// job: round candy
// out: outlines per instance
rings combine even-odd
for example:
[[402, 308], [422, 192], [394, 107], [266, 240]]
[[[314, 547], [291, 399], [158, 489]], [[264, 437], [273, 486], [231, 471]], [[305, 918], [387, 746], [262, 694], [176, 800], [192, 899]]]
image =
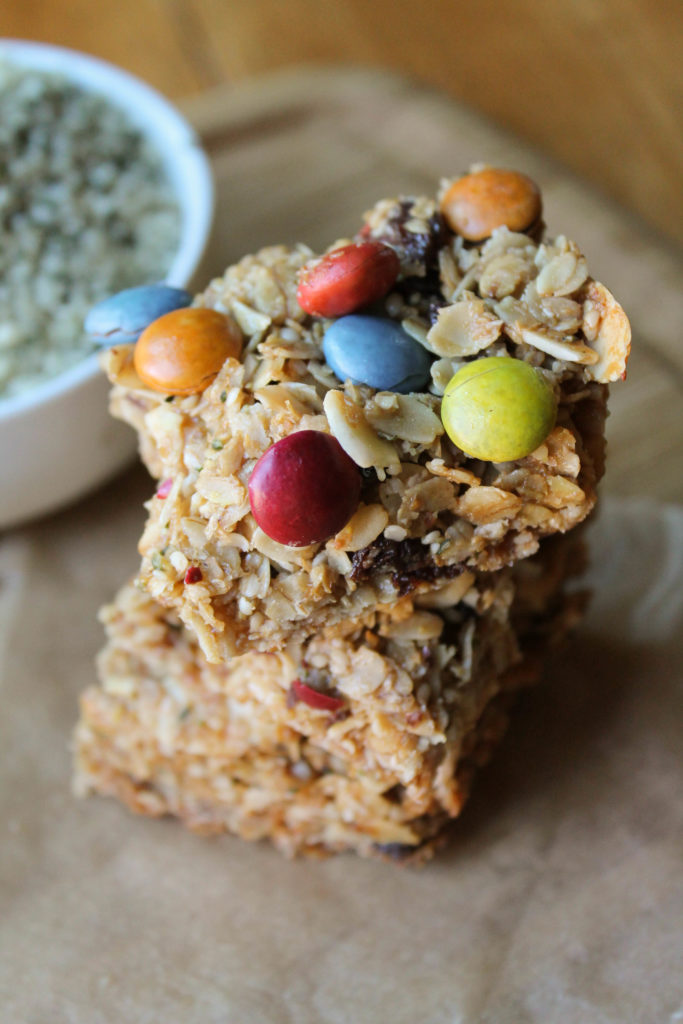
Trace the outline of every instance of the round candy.
[[149, 325], [141, 335], [134, 349], [134, 366], [143, 383], [154, 390], [173, 395], [187, 395], [202, 392], [215, 377], [228, 357], [238, 358], [242, 345], [242, 337], [238, 326], [232, 318], [212, 309], [193, 307], [167, 313]]
[[379, 242], [369, 241], [358, 244], [352, 244], [333, 250], [312, 265], [303, 268], [300, 277], [297, 297], [302, 309], [311, 314], [323, 317], [336, 317], [345, 315], [370, 304], [386, 295], [397, 279], [400, 268], [399, 258], [392, 248]]
[[364, 383], [376, 389], [405, 393], [424, 390], [430, 378], [430, 369], [432, 358], [427, 350], [403, 330], [399, 324], [390, 319], [363, 315], [349, 315], [334, 322], [325, 333], [323, 343], [325, 359], [341, 382], [350, 379], [356, 383]]
[[556, 415], [556, 401], [551, 387], [540, 372], [529, 364], [510, 357], [486, 357], [466, 364], [449, 381], [442, 400], [441, 415], [446, 432], [457, 446], [474, 458], [496, 462], [511, 461], [528, 455], [540, 445], [554, 426]]
[[505, 226], [513, 231], [524, 231], [540, 218], [542, 209], [541, 194], [535, 183], [524, 174], [515, 171], [487, 168], [467, 175], [454, 182], [445, 193], [441, 201], [441, 212], [452, 230], [470, 241], [480, 241], [490, 236], [495, 228]]
[[85, 321], [85, 332], [96, 342], [104, 347], [135, 342], [144, 329], [151, 323], [168, 312], [189, 306], [193, 297], [185, 290], [160, 283], [125, 289], [101, 301], [90, 310]]
[[325, 541], [342, 529], [357, 509], [360, 497], [362, 477], [358, 468], [333, 436], [318, 431], [302, 430], [283, 438], [266, 451], [256, 463], [249, 482], [249, 496], [252, 512], [259, 527], [271, 538], [281, 544], [292, 546], [304, 546]]

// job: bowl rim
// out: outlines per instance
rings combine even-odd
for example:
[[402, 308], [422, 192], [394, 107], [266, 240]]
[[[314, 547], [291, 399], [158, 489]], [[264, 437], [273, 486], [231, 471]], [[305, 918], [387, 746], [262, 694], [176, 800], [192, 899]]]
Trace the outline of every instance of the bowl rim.
[[[97, 57], [68, 48], [29, 40], [0, 37], [0, 58], [21, 67], [63, 74], [74, 81], [104, 95], [108, 102], [124, 111], [157, 149], [168, 173], [172, 155], [178, 159], [178, 180], [171, 182], [181, 207], [180, 241], [163, 282], [179, 287], [187, 287], [201, 260], [208, 240], [214, 215], [215, 193], [211, 166], [195, 131], [178, 109], [158, 91], [131, 73]], [[59, 398], [100, 373], [100, 352], [96, 351], [83, 357], [66, 369], [20, 394], [0, 399], [0, 423], [42, 404]], [[192, 185], [182, 196], [178, 187], [180, 179]], [[108, 86], [112, 87], [113, 96], [106, 91]]]

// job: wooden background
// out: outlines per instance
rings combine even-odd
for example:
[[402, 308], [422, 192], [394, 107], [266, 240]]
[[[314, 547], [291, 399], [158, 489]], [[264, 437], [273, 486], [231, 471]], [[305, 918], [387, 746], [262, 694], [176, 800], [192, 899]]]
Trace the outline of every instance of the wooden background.
[[683, 161], [681, 52], [683, 40], [683, 4], [678, 0], [544, 0], [322, 0], [4, 0], [0, 7], [0, 35], [38, 39], [88, 51], [131, 70], [177, 100], [275, 68], [303, 63], [339, 63], [391, 68], [443, 89], [563, 162], [612, 197], [618, 199], [669, 238], [683, 239]]

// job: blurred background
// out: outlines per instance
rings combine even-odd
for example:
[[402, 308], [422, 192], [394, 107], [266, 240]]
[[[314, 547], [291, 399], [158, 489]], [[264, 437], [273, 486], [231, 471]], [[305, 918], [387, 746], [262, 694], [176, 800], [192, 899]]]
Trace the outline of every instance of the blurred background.
[[568, 3], [537, 0], [429, 0], [415, 3], [402, 0], [216, 0], [5, 0], [0, 11], [0, 34], [49, 42], [84, 50], [129, 69], [177, 101], [279, 68], [300, 65], [348, 65], [391, 69], [446, 92], [546, 152], [640, 216], [652, 228], [670, 240], [683, 241], [683, 162], [681, 46], [683, 42], [683, 4], [678, 0], [574, 0]]

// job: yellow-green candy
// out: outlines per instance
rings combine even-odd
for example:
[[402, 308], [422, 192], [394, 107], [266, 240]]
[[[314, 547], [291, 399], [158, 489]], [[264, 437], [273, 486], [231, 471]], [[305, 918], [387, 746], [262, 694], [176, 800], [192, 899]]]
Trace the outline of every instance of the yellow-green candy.
[[441, 416], [446, 432], [455, 444], [471, 457], [494, 462], [511, 461], [528, 455], [542, 443], [554, 426], [557, 408], [553, 390], [541, 373], [529, 364], [511, 357], [487, 357], [465, 364], [449, 381], [442, 400]]

